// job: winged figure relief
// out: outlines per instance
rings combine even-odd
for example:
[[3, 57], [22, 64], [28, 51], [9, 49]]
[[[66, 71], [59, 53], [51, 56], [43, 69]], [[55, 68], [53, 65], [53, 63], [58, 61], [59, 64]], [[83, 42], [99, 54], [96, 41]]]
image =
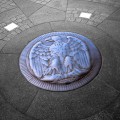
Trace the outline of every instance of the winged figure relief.
[[35, 76], [41, 80], [46, 81], [56, 81], [62, 79], [64, 79], [76, 76], [76, 75], [80, 75], [85, 73], [89, 70], [91, 65], [90, 61], [90, 57], [89, 52], [85, 43], [77, 38], [76, 37], [68, 36], [53, 36], [48, 39], [43, 40], [45, 41], [40, 41], [35, 44], [32, 48], [29, 55], [30, 66]]

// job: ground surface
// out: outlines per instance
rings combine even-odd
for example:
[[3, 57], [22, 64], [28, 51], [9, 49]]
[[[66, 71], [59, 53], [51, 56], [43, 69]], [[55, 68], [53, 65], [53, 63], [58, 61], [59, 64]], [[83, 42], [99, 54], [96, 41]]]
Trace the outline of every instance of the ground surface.
[[[119, 76], [120, 68], [120, 0], [0, 0], [0, 120], [120, 120], [120, 80]], [[34, 86], [28, 82], [22, 75], [19, 69], [19, 58], [20, 54], [23, 49], [30, 41], [39, 36], [46, 33], [52, 32], [55, 31], [68, 31], [77, 33], [85, 36], [92, 40], [99, 49], [102, 55], [103, 60], [102, 67], [98, 76], [88, 84], [78, 89], [72, 91], [64, 92], [53, 92], [40, 89]], [[4, 29], [4, 26], [13, 22], [20, 26], [13, 31], [9, 32]], [[79, 18], [79, 12], [89, 12], [93, 14], [90, 20], [84, 19]]]

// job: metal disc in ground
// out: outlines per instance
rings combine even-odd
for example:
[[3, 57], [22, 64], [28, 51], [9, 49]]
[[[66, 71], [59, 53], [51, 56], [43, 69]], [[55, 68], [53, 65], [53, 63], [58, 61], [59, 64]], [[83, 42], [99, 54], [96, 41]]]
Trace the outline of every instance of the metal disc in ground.
[[51, 33], [45, 34], [40, 36], [33, 40], [26, 46], [21, 54], [20, 59], [20, 68], [22, 73], [29, 82], [36, 86], [47, 90], [58, 91], [63, 91], [72, 90], [82, 86], [92, 80], [98, 73], [100, 69], [101, 65], [101, 56], [99, 51], [93, 43], [87, 38], [81, 35], [75, 33], [69, 32], [53, 32]]

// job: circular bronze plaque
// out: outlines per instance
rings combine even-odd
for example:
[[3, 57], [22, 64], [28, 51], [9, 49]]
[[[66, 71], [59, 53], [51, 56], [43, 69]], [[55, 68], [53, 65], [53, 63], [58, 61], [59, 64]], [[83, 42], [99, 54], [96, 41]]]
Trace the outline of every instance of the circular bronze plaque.
[[30, 42], [24, 49], [21, 54], [19, 62], [21, 72], [29, 82], [38, 87], [41, 88], [48, 90], [57, 91], [65, 91], [74, 89], [82, 86], [92, 80], [98, 73], [100, 69], [101, 65], [101, 56], [98, 50], [92, 42], [87, 38], [81, 35], [75, 33], [69, 32], [53, 32], [51, 33], [45, 34], [38, 37]]

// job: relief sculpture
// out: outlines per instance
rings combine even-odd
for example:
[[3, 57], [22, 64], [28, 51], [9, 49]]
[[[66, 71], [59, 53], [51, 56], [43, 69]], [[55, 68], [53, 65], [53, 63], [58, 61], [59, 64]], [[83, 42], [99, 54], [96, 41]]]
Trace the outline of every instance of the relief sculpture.
[[33, 40], [28, 43], [28, 44], [23, 50], [20, 56], [19, 63], [20, 69], [22, 73], [26, 79], [28, 81], [32, 84], [40, 88], [53, 91], [66, 91], [75, 89], [80, 87], [86, 84], [95, 78], [99, 72], [100, 69], [102, 64], [102, 57], [99, 51], [92, 41], [82, 35], [76, 33], [68, 32], [53, 32], [45, 34], [44, 34], [37, 37]]
[[[86, 73], [90, 70], [91, 63], [90, 58], [89, 51], [86, 44], [81, 40], [76, 37], [63, 35], [58, 35], [60, 36], [52, 36], [47, 38], [43, 40], [38, 41], [36, 44], [34, 44], [30, 51], [28, 58], [29, 62], [29, 66], [31, 73], [32, 74], [40, 80], [45, 81], [47, 81], [55, 83], [65, 83], [70, 82], [71, 77], [73, 82], [77, 77]], [[75, 79], [73, 79], [74, 77]]]

